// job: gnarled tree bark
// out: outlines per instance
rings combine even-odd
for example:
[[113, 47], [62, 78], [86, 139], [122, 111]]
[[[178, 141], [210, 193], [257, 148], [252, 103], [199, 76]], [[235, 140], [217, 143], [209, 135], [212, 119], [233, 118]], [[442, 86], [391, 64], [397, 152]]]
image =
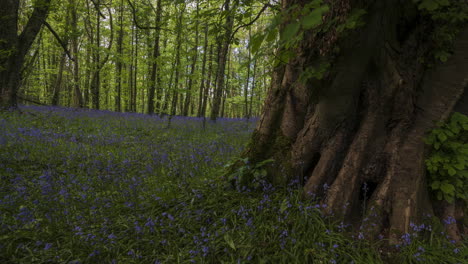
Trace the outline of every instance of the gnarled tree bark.
[[[433, 214], [432, 204], [427, 191], [424, 162], [425, 147], [423, 138], [436, 122], [447, 118], [463, 94], [468, 82], [468, 29], [463, 28], [454, 42], [453, 55], [444, 63], [440, 63], [429, 69], [417, 59], [428, 55], [431, 49], [428, 39], [430, 29], [412, 1], [381, 0], [368, 3], [365, 24], [337, 42], [341, 49], [324, 80], [312, 79], [303, 84], [298, 78], [306, 68], [317, 64], [318, 53], [313, 34], [306, 33], [295, 51], [297, 56], [275, 69], [262, 117], [258, 123], [248, 147], [242, 155], [254, 163], [269, 159], [276, 160], [268, 166], [268, 178], [271, 182], [282, 185], [295, 180], [304, 185], [304, 197], [322, 197], [324, 211], [333, 216], [364, 225], [362, 218], [371, 216], [377, 225], [370, 230], [374, 235], [383, 234], [395, 240], [409, 229], [410, 223], [420, 221], [424, 214]], [[288, 8], [295, 4], [304, 5], [308, 1], [284, 0], [282, 8]], [[339, 1], [342, 7], [355, 8], [356, 1]], [[459, 231], [456, 225], [450, 233], [456, 239]], [[249, 178], [238, 184], [248, 184]], [[450, 216], [454, 211], [445, 210]]]

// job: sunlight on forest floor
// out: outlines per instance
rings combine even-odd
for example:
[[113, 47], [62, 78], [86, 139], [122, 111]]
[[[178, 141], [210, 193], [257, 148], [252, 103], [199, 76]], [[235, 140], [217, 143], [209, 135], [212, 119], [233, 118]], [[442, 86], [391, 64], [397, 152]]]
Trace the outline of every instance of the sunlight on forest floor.
[[401, 244], [392, 248], [384, 247], [385, 241], [367, 241], [365, 231], [352, 233], [348, 226], [322, 218], [316, 202], [299, 200], [299, 192], [291, 186], [280, 190], [266, 184], [262, 192], [228, 190], [220, 177], [223, 166], [241, 152], [247, 142], [255, 124], [255, 120], [247, 122], [241, 119], [220, 119], [215, 123], [207, 122], [204, 130], [202, 118], [174, 117], [169, 129], [165, 118], [138, 114], [64, 108], [22, 106], [20, 112], [0, 112], [0, 263], [285, 263], [462, 263], [468, 254], [466, 246], [452, 244], [440, 233], [441, 227], [426, 225], [413, 227], [413, 231], [403, 237]]

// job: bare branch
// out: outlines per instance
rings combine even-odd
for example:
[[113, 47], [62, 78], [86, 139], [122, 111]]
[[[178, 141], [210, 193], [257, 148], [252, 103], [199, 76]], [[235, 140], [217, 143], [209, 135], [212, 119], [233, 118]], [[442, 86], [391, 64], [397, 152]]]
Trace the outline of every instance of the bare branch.
[[239, 29], [250, 26], [258, 20], [265, 10], [269, 7], [274, 7], [269, 4], [264, 4], [264, 6], [262, 8], [253, 20], [248, 23], [238, 26], [233, 32], [230, 38], [230, 42], [232, 42], [232, 41], [235, 36], [235, 35], [239, 30]]
[[98, 4], [93, 0], [90, 1], [94, 4], [94, 5], [96, 9], [96, 10], [99, 14], [99, 17], [100, 15], [103, 19], [107, 19], [106, 18], [102, 12], [101, 12]]
[[67, 44], [62, 41], [59, 36], [50, 25], [47, 21], [44, 21], [44, 24], [47, 28], [53, 35], [55, 38], [59, 43], [71, 61], [74, 61], [74, 59], [71, 55], [68, 49], [67, 48]]
[[134, 24], [135, 24], [137, 28], [144, 30], [152, 29], [157, 30], [163, 30], [172, 32], [174, 31], [166, 28], [163, 28], [159, 26], [143, 26], [140, 24], [139, 23], [136, 16], [136, 9], [134, 5], [131, 1], [132, 0], [127, 0], [128, 4], [129, 4], [131, 9], [132, 9], [132, 13]]

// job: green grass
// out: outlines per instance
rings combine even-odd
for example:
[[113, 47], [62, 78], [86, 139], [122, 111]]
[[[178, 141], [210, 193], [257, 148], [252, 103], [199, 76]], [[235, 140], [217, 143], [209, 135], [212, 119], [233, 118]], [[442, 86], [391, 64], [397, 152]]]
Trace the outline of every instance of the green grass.
[[263, 191], [229, 190], [221, 176], [223, 166], [242, 151], [254, 126], [252, 122], [222, 119], [215, 123], [207, 123], [204, 130], [202, 120], [194, 118], [174, 118], [169, 129], [165, 119], [141, 115], [42, 107], [23, 107], [23, 112], [0, 112], [0, 263], [387, 263], [465, 263], [468, 254], [466, 245], [454, 245], [445, 238], [440, 226], [416, 226], [411, 234], [407, 234], [399, 245], [386, 248], [385, 241], [368, 241], [342, 224], [323, 218], [316, 202], [299, 200], [299, 191], [290, 186], [280, 189], [265, 185]]

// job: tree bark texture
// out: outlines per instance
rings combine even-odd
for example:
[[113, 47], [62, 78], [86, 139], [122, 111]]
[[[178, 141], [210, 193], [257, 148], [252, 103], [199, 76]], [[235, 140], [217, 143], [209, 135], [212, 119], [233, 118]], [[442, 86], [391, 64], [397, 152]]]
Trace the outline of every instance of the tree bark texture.
[[[413, 3], [399, 0], [380, 0], [369, 3], [364, 25], [354, 30], [345, 38], [338, 40], [340, 51], [334, 60], [327, 76], [321, 80], [312, 79], [304, 83], [298, 80], [302, 71], [317, 61], [317, 54], [312, 35], [305, 34], [295, 51], [297, 56], [275, 69], [263, 112], [248, 147], [243, 154], [252, 163], [270, 159], [276, 160], [268, 166], [268, 180], [281, 186], [295, 180], [304, 186], [304, 198], [321, 197], [325, 212], [336, 217], [365, 225], [363, 218], [372, 216], [375, 227], [368, 226], [372, 234], [383, 234], [395, 240], [399, 235], [408, 231], [410, 223], [419, 221], [424, 214], [433, 212], [426, 182], [424, 162], [425, 146], [423, 138], [436, 122], [445, 120], [453, 110], [468, 84], [468, 29], [463, 28], [454, 42], [453, 55], [444, 63], [440, 63], [429, 69], [417, 59], [426, 56], [430, 50], [427, 28]], [[283, 8], [305, 2], [285, 0]], [[239, 184], [248, 184], [252, 179], [247, 177]], [[456, 236], [457, 229], [451, 233]]]

